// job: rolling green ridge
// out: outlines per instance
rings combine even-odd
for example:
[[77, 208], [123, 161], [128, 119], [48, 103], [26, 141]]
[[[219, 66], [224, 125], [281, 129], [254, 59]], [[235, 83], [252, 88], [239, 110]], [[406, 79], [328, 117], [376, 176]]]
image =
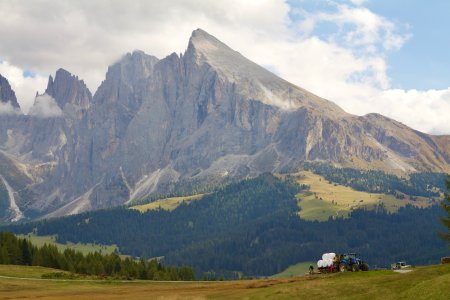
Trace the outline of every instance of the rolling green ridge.
[[338, 184], [351, 187], [359, 191], [363, 191], [375, 193], [381, 193], [392, 194], [402, 199], [403, 195], [429, 197], [440, 197], [442, 192], [446, 190], [445, 183], [446, 177], [446, 173], [434, 173], [430, 172], [412, 173], [407, 177], [401, 177], [378, 170], [364, 170], [349, 168], [337, 168], [324, 163], [304, 163], [301, 167], [301, 169], [313, 171], [315, 173], [324, 177], [325, 179]]
[[[85, 254], [68, 248], [61, 252], [55, 245], [47, 244], [40, 246], [35, 246], [27, 239], [21, 239], [10, 233], [6, 232], [0, 232], [0, 264], [37, 266], [57, 269], [67, 271], [59, 273], [53, 274], [57, 278], [66, 278], [71, 279], [75, 276], [69, 273], [126, 279], [175, 280], [195, 280], [194, 275], [192, 271], [189, 267], [183, 266], [179, 268], [163, 266], [160, 262], [155, 259], [149, 261], [142, 259], [138, 261], [133, 260], [128, 257], [124, 259], [120, 258], [116, 253], [106, 254], [102, 254], [99, 252]], [[47, 278], [52, 278], [50, 273]]]
[[411, 196], [402, 194], [401, 197], [390, 194], [382, 193], [373, 193], [366, 191], [359, 191], [349, 186], [341, 185], [328, 181], [323, 177], [308, 171], [302, 171], [297, 173], [288, 175], [303, 186], [309, 187], [297, 195], [300, 210], [299, 214], [301, 218], [308, 220], [313, 220], [326, 221], [331, 217], [348, 217], [351, 212], [356, 209], [375, 210], [382, 205], [385, 210], [391, 213], [396, 213], [399, 208], [409, 205], [422, 208], [426, 208], [434, 204], [437, 198], [432, 198], [420, 196]]
[[270, 174], [265, 174], [258, 177], [229, 185], [188, 204], [183, 203], [172, 211], [160, 210], [149, 210], [144, 213], [124, 207], [85, 213], [58, 219], [11, 225], [2, 228], [18, 233], [27, 233], [36, 228], [38, 235], [56, 235], [59, 242], [75, 242], [106, 244], [116, 244], [123, 254], [146, 257], [164, 257], [165, 263], [178, 265], [187, 264], [194, 268], [199, 277], [204, 271], [217, 277], [238, 277], [240, 273], [252, 276], [267, 276], [281, 272], [289, 266], [304, 261], [316, 261], [324, 252], [359, 252], [371, 266], [386, 266], [397, 260], [406, 260], [414, 264], [428, 264], [438, 262], [440, 257], [449, 253], [445, 244], [436, 234], [443, 229], [439, 222], [439, 217], [442, 213], [440, 207], [433, 205], [427, 208], [419, 208], [408, 205], [399, 209], [395, 214], [387, 212], [382, 205], [371, 211], [356, 209], [352, 211], [347, 219], [337, 218], [322, 222], [304, 220], [298, 216], [299, 210], [296, 195], [307, 187], [297, 184], [294, 178], [288, 177], [283, 180]]

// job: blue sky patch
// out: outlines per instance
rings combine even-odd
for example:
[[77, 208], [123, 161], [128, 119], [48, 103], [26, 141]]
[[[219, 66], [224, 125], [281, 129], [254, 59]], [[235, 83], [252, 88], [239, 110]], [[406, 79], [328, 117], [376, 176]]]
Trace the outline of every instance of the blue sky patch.
[[[393, 88], [412, 89], [440, 89], [447, 88], [450, 83], [450, 57], [447, 52], [450, 47], [450, 35], [446, 32], [450, 27], [450, 1], [444, 0], [434, 0], [426, 2], [405, 0], [385, 1], [368, 0], [359, 5], [355, 5], [351, 1], [339, 0], [318, 1], [308, 0], [289, 0], [287, 4], [291, 5], [290, 19], [294, 27], [309, 17], [320, 14], [337, 14], [340, 6], [346, 6], [350, 8], [366, 8], [390, 22], [395, 26], [393, 33], [400, 36], [409, 36], [404, 44], [398, 49], [388, 50], [383, 48], [383, 40], [373, 45], [372, 50], [383, 56], [388, 64], [387, 74]], [[324, 41], [332, 41], [341, 47], [351, 50], [357, 56], [362, 56], [366, 50], [365, 45], [356, 45], [351, 43], [345, 38], [356, 28], [353, 23], [345, 23], [340, 25], [332, 20], [322, 20], [316, 22], [313, 31], [308, 34], [317, 37]], [[300, 32], [296, 35], [300, 38], [305, 36]], [[381, 37], [386, 37], [385, 33], [381, 32]]]
[[23, 71], [23, 75], [26, 79], [27, 77], [30, 78], [35, 78], [36, 74], [35, 72], [29, 70], [25, 70]]

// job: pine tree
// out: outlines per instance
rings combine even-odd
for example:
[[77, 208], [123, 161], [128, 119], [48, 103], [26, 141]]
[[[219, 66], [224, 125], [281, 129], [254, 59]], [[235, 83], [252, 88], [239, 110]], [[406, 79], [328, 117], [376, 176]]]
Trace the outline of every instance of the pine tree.
[[[450, 194], [445, 194], [445, 196], [444, 200], [440, 204], [447, 214], [447, 216], [442, 218], [441, 219], [442, 224], [447, 228], [447, 232], [446, 233], [442, 233], [440, 234], [443, 239], [449, 242], [449, 248], [450, 246]], [[450, 193], [450, 175], [449, 175], [446, 182], [446, 186], [449, 193]]]
[[29, 242], [25, 239], [23, 239], [22, 242], [21, 246], [22, 250], [22, 263], [25, 265], [31, 265], [32, 263], [32, 257], [30, 251], [30, 246]]
[[0, 249], [0, 264], [9, 264], [10, 262], [7, 248], [5, 246], [1, 246]]

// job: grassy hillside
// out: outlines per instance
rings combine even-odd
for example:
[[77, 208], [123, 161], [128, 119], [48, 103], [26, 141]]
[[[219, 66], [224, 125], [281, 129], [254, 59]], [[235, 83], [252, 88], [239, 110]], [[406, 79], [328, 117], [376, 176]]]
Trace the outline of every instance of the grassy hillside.
[[60, 272], [65, 272], [58, 269], [49, 268], [37, 266], [31, 266], [11, 265], [0, 265], [0, 276], [26, 278], [42, 278], [46, 275], [51, 273]]
[[[388, 212], [396, 212], [400, 208], [409, 204], [418, 207], [428, 207], [432, 203], [429, 198], [423, 197], [413, 197], [406, 195], [400, 200], [393, 195], [380, 193], [371, 193], [362, 191], [358, 191], [353, 188], [329, 182], [325, 178], [310, 171], [304, 171], [289, 175], [296, 177], [297, 183], [309, 186], [308, 190], [298, 194], [297, 193], [298, 205], [301, 210], [298, 215], [305, 220], [310, 220], [327, 221], [329, 217], [347, 217], [352, 210], [361, 208], [371, 210], [382, 203]], [[144, 212], [151, 210], [162, 209], [172, 211], [183, 203], [187, 204], [191, 202], [202, 198], [205, 194], [200, 194], [191, 196], [166, 198], [157, 200], [153, 202], [141, 205], [132, 206], [131, 208]]]
[[400, 198], [404, 195], [428, 197], [438, 197], [442, 196], [442, 192], [446, 191], [445, 183], [447, 175], [444, 173], [422, 172], [396, 175], [373, 169], [365, 170], [350, 168], [340, 168], [324, 163], [304, 163], [298, 171], [311, 171], [316, 174], [323, 176], [328, 181], [342, 185], [351, 187], [356, 190], [374, 193], [380, 193], [391, 194]]
[[[388, 212], [397, 212], [399, 208], [407, 205], [411, 205], [422, 208], [430, 206], [433, 202], [427, 197], [402, 195], [403, 199], [399, 199], [391, 194], [365, 192], [356, 190], [350, 187], [330, 182], [323, 177], [310, 171], [303, 171], [289, 175], [295, 177], [299, 184], [307, 185], [309, 189], [296, 195], [300, 209], [299, 216], [306, 220], [311, 220], [326, 221], [331, 217], [348, 217], [351, 211], [358, 209], [366, 209], [371, 210], [375, 209], [381, 203]], [[143, 213], [149, 210], [161, 209], [171, 211], [183, 203], [186, 204], [201, 199], [205, 194], [199, 194], [197, 195], [159, 199], [150, 203], [130, 207]]]
[[34, 234], [29, 234], [25, 235], [21, 234], [16, 236], [20, 238], [25, 238], [29, 240], [34, 245], [40, 247], [46, 244], [52, 244], [58, 247], [59, 251], [63, 251], [68, 248], [81, 252], [85, 255], [89, 253], [100, 252], [104, 254], [109, 254], [119, 250], [116, 245], [105, 245], [90, 243], [74, 243], [68, 242], [64, 244], [56, 242], [56, 237], [52, 235], [43, 236], [39, 236]]
[[321, 176], [308, 171], [303, 171], [298, 173], [292, 174], [296, 179], [298, 183], [309, 186], [309, 189], [297, 195], [298, 204], [301, 209], [299, 215], [302, 219], [325, 221], [330, 217], [347, 217], [352, 210], [363, 208], [371, 210], [375, 209], [378, 205], [383, 204], [386, 210], [390, 212], [397, 212], [399, 208], [407, 205], [411, 205], [422, 208], [430, 206], [432, 203], [429, 198], [423, 197], [412, 197], [405, 194], [403, 199], [397, 199], [393, 194], [371, 193], [362, 191], [358, 191], [346, 186], [331, 183]]
[[[56, 235], [60, 243], [74, 243], [117, 244], [121, 253], [137, 257], [164, 257], [164, 263], [180, 266], [184, 264], [192, 266], [200, 279], [205, 271], [216, 277], [236, 278], [242, 273], [246, 276], [268, 276], [280, 273], [291, 265], [303, 261], [316, 261], [321, 253], [331, 252], [359, 252], [370, 265], [387, 266], [395, 261], [404, 260], [417, 265], [438, 263], [440, 257], [448, 252], [446, 245], [435, 233], [443, 230], [439, 220], [441, 208], [435, 205], [423, 209], [411, 206], [400, 207], [396, 215], [381, 209], [374, 211], [353, 209], [350, 218], [339, 218], [325, 222], [310, 221], [298, 217], [298, 200], [295, 196], [305, 190], [294, 181], [308, 178], [287, 177], [285, 181], [268, 173], [255, 178], [234, 183], [204, 196], [198, 200], [182, 203], [173, 210], [148, 210], [144, 213], [125, 207], [96, 211], [55, 219], [5, 226], [0, 229], [18, 234], [26, 234], [34, 230], [41, 235]], [[312, 191], [325, 184], [335, 187], [310, 173]], [[320, 203], [333, 204], [333, 199], [328, 201], [319, 199]], [[399, 205], [409, 200], [396, 199]], [[352, 195], [363, 195], [349, 189]]]
[[188, 196], [182, 197], [175, 197], [160, 199], [153, 202], [141, 205], [132, 206], [131, 208], [139, 211], [143, 213], [149, 210], [151, 210], [162, 209], [171, 211], [178, 207], [180, 205], [184, 203], [187, 204], [193, 201], [198, 200], [202, 198], [204, 194], [199, 194], [197, 195]]
[[146, 299], [279, 299], [357, 299], [365, 298], [376, 299], [448, 299], [448, 288], [450, 284], [450, 265], [431, 266], [415, 268], [412, 272], [404, 274], [395, 273], [391, 271], [375, 271], [326, 275], [303, 276], [287, 279], [250, 280], [215, 282], [177, 282], [111, 281], [107, 280], [91, 281], [82, 281], [78, 280], [66, 281], [53, 280], [49, 281], [37, 279], [40, 273], [51, 272], [51, 269], [38, 269], [30, 267], [18, 267], [12, 275], [9, 266], [0, 266], [0, 276], [34, 277], [35, 279], [26, 280], [0, 277], [0, 299], [20, 298], [25, 299], [31, 298], [48, 299]]
[[311, 265], [316, 266], [316, 262], [303, 262], [290, 266], [282, 272], [279, 273], [274, 275], [270, 276], [270, 278], [288, 278], [307, 274], [309, 271], [309, 266]]

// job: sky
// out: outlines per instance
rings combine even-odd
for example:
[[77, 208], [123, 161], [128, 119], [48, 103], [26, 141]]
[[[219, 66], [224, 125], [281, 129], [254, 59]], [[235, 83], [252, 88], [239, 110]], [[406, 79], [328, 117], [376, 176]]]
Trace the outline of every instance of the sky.
[[27, 113], [33, 104], [36, 92], [44, 93], [49, 75], [53, 75], [58, 68], [63, 68], [84, 80], [94, 94], [104, 77], [108, 67], [128, 52], [138, 49], [160, 58], [185, 51], [191, 32], [197, 28], [202, 28], [245, 56], [285, 79], [322, 97], [334, 101], [348, 112], [358, 115], [377, 112], [397, 120], [415, 129], [432, 134], [450, 134], [450, 55], [450, 35], [446, 32], [450, 25], [450, 0], [400, 0], [392, 1], [370, 0], [235, 0], [219, 1], [197, 0], [146, 1], [142, 0], [124, 1], [100, 0], [54, 1], [42, 0], [26, 1], [0, 0], [0, 73], [8, 79], [15, 91], [23, 111]]

